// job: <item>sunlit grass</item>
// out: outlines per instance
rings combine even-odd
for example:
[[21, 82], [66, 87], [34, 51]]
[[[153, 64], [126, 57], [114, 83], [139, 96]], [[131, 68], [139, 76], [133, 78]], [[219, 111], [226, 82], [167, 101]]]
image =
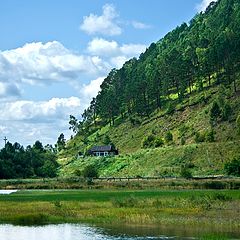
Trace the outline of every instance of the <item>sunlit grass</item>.
[[216, 228], [221, 226], [222, 231], [226, 231], [230, 229], [240, 230], [240, 217], [238, 213], [240, 210], [240, 192], [227, 190], [221, 191], [208, 190], [188, 191], [150, 191], [146, 190], [142, 191], [102, 191], [90, 190], [88, 191], [20, 191], [11, 195], [5, 196], [0, 196], [0, 222], [25, 225], [70, 222], [75, 222], [101, 224], [116, 224], [151, 225], [172, 225], [176, 224], [185, 226], [208, 228]]

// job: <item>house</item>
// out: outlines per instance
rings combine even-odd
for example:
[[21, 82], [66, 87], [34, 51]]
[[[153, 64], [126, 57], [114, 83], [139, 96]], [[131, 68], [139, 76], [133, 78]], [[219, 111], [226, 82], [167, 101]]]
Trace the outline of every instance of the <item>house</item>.
[[89, 151], [89, 154], [93, 156], [111, 156], [118, 155], [118, 150], [116, 150], [114, 146], [110, 145], [105, 145], [107, 146], [96, 146], [92, 147]]

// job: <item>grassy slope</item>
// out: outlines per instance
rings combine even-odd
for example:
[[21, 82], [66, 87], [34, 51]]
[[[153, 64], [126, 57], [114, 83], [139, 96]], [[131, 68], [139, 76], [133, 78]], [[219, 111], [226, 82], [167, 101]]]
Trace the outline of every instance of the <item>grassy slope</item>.
[[[159, 111], [152, 114], [149, 118], [141, 119], [141, 124], [137, 125], [132, 125], [129, 120], [125, 120], [117, 119], [117, 123], [114, 127], [105, 126], [92, 134], [88, 137], [88, 144], [101, 144], [105, 134], [109, 135], [112, 142], [116, 145], [120, 152], [120, 156], [113, 158], [90, 158], [76, 159], [77, 152], [82, 150], [84, 146], [79, 135], [68, 142], [67, 149], [59, 154], [59, 161], [63, 166], [60, 171], [60, 175], [74, 175], [77, 171], [82, 169], [89, 164], [93, 164], [97, 166], [102, 176], [134, 176], [138, 175], [145, 176], [174, 175], [178, 175], [180, 167], [184, 164], [189, 163], [194, 166], [192, 170], [194, 175], [219, 174], [223, 173], [223, 167], [225, 162], [240, 154], [240, 138], [237, 133], [236, 128], [236, 119], [237, 115], [240, 111], [239, 93], [232, 95], [230, 89], [226, 90], [226, 99], [231, 105], [233, 112], [228, 121], [221, 121], [214, 127], [215, 135], [215, 142], [211, 143], [204, 143], [196, 144], [194, 140], [195, 132], [203, 133], [211, 129], [209, 121], [209, 110], [214, 99], [216, 99], [220, 90], [219, 85], [206, 90], [204, 93], [195, 93], [176, 106], [176, 111], [172, 114], [166, 114], [166, 110]], [[141, 143], [144, 136], [153, 133], [160, 137], [164, 137], [167, 130], [170, 130], [173, 134], [174, 139], [172, 143], [163, 145], [164, 147], [152, 149], [141, 149]], [[185, 145], [181, 145], [181, 137], [186, 140]]]

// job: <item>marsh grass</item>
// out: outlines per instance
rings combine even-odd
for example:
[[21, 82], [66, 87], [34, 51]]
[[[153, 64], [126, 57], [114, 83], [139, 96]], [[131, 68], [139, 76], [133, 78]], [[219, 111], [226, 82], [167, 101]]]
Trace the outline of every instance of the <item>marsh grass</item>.
[[0, 196], [0, 223], [10, 223], [22, 225], [36, 225], [50, 223], [76, 222], [99, 224], [112, 224], [116, 225], [120, 224], [151, 225], [167, 225], [171, 226], [177, 224], [185, 227], [198, 228], [218, 229], [221, 225], [221, 231], [226, 232], [230, 229], [239, 232], [240, 226], [240, 195], [239, 191], [230, 190], [216, 191], [212, 190], [192, 191], [188, 191], [184, 190], [180, 191], [155, 191], [151, 190], [139, 191], [131, 191], [127, 190], [115, 191], [98, 191], [94, 190], [84, 191], [73, 191], [20, 191], [11, 195], [5, 196]]

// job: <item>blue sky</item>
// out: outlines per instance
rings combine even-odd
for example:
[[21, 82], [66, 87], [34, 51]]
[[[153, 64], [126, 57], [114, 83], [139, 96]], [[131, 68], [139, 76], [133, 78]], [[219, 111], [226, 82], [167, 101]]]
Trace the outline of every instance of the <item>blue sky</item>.
[[[81, 1], [77, 0], [60, 1], [56, 0], [20, 0], [0, 1], [0, 30], [1, 34], [0, 41], [0, 138], [6, 137], [12, 142], [17, 141], [24, 145], [31, 144], [36, 140], [40, 140], [45, 144], [49, 143], [54, 144], [57, 138], [62, 131], [68, 139], [71, 134], [68, 130], [68, 119], [70, 114], [80, 117], [81, 112], [87, 107], [91, 98], [97, 94], [100, 84], [112, 67], [120, 68], [124, 62], [130, 58], [139, 56], [152, 42], [156, 42], [172, 29], [184, 22], [188, 22], [197, 12], [204, 10], [211, 0], [117, 0], [110, 1], [100, 0]], [[0, 141], [1, 148], [4, 141]]]

